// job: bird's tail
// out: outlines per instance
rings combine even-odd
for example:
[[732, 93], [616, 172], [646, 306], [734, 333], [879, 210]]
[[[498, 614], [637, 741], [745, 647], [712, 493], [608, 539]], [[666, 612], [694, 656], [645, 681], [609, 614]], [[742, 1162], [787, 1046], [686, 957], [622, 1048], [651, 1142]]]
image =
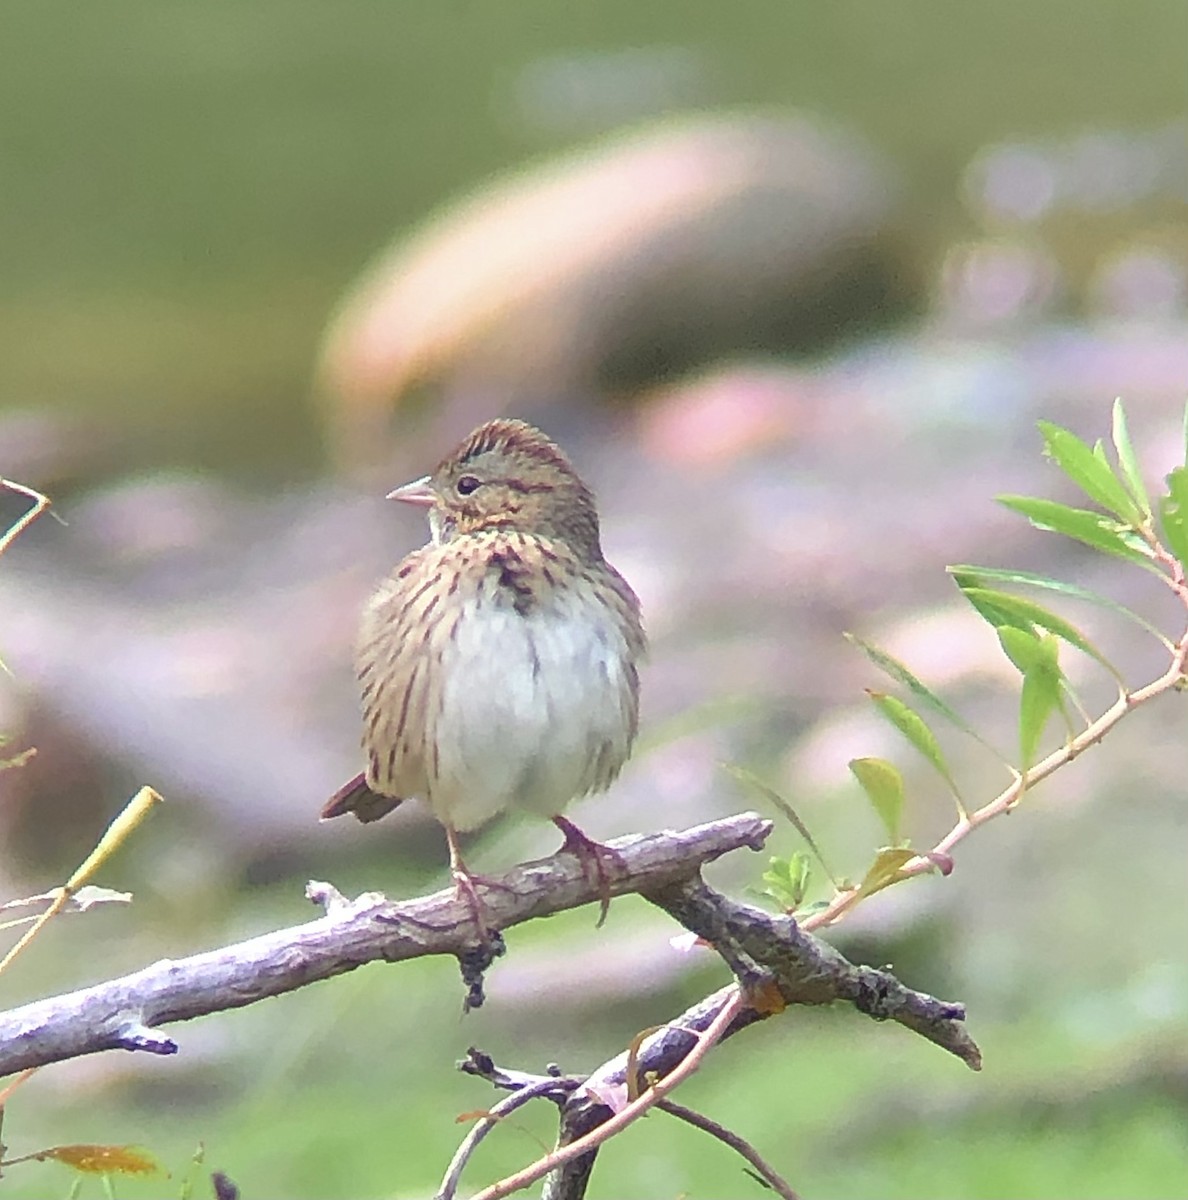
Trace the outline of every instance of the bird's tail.
[[369, 823], [378, 820], [401, 804], [403, 798], [381, 795], [369, 787], [363, 774], [359, 774], [338, 789], [322, 808], [320, 818], [325, 820], [351, 813], [362, 823]]

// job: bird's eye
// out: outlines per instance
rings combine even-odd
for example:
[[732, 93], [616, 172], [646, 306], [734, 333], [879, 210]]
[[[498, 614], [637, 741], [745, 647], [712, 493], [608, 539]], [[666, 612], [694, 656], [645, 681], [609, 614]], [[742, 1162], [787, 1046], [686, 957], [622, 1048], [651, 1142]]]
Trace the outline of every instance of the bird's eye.
[[467, 496], [473, 493], [481, 484], [481, 480], [472, 475], [464, 475], [458, 479], [456, 486], [456, 491], [463, 496]]

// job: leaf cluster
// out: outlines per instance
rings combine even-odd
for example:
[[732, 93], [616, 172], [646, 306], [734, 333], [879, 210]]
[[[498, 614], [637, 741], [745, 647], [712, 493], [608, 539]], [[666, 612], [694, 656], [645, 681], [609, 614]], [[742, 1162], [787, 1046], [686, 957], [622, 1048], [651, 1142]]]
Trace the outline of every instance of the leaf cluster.
[[[875, 709], [932, 769], [953, 799], [957, 816], [952, 832], [929, 851], [915, 851], [903, 831], [907, 789], [901, 771], [887, 759], [867, 757], [851, 760], [849, 769], [878, 817], [887, 838], [858, 884], [841, 883], [825, 868], [834, 889], [834, 899], [802, 908], [809, 886], [811, 859], [805, 854], [773, 860], [763, 876], [764, 892], [786, 911], [798, 911], [806, 928], [828, 923], [868, 895], [927, 870], [951, 871], [950, 849], [980, 823], [1018, 804], [1029, 786], [1103, 735], [1133, 702], [1183, 684], [1188, 633], [1175, 642], [1134, 611], [1077, 584], [1025, 571], [974, 565], [957, 565], [947, 568], [964, 599], [993, 630], [1001, 650], [1019, 676], [1016, 749], [1009, 756], [1001, 753], [904, 663], [871, 642], [852, 634], [845, 635], [898, 687], [901, 696], [868, 688], [867, 695]], [[1039, 422], [1045, 454], [1093, 507], [1080, 507], [1042, 498], [1004, 494], [998, 501], [1043, 531], [1056, 533], [1159, 576], [1188, 608], [1185, 564], [1188, 560], [1188, 467], [1179, 465], [1164, 478], [1165, 488], [1152, 496], [1144, 480], [1129, 433], [1124, 406], [1115, 401], [1109, 447], [1101, 439], [1091, 446], [1060, 425]], [[1077, 625], [1033, 598], [1010, 589], [1044, 592], [1093, 603], [1134, 624], [1161, 642], [1173, 660], [1166, 679], [1133, 693], [1120, 671]], [[1008, 771], [1012, 784], [996, 799], [971, 812], [930, 722], [938, 719], [990, 750]], [[1113, 709], [1094, 721], [1081, 706], [1061, 659], [1066, 651], [1086, 656], [1113, 679], [1119, 698]], [[824, 868], [824, 859], [802, 820], [784, 797], [749, 773], [734, 773], [788, 816]], [[1040, 760], [1051, 723], [1059, 715], [1065, 731], [1063, 748]], [[1184, 448], [1188, 463], [1188, 412], [1186, 408]]]

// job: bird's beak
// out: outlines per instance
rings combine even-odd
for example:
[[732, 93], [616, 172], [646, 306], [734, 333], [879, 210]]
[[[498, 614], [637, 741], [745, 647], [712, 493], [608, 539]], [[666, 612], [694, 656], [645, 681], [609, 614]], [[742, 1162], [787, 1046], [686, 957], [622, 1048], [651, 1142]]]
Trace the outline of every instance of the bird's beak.
[[425, 476], [421, 478], [401, 486], [387, 494], [387, 499], [400, 501], [421, 507], [431, 508], [438, 503], [438, 498], [430, 483], [430, 476]]

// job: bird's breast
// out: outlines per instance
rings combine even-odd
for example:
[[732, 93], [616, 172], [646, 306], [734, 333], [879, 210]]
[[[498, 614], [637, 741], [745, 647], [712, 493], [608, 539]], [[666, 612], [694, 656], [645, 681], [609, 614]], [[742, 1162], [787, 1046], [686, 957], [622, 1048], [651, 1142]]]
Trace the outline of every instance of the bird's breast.
[[440, 817], [466, 829], [513, 805], [555, 816], [573, 797], [608, 786], [628, 756], [636, 725], [637, 675], [629, 632], [598, 571], [583, 571], [559, 555], [530, 558], [521, 548], [503, 543], [494, 548], [483, 571], [471, 574], [456, 592], [457, 612], [441, 657], [440, 709], [433, 723], [438, 747], [436, 775], [429, 780], [429, 801]]

